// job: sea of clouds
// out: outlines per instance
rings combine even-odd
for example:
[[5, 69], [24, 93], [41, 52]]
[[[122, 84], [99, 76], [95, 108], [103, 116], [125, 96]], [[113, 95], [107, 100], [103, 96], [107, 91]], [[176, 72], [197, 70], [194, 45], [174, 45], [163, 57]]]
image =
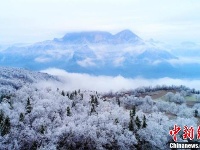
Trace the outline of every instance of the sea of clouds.
[[159, 85], [169, 85], [167, 86], [175, 85], [177, 86], [182, 85], [186, 86], [190, 88], [195, 88], [196, 90], [200, 90], [200, 80], [179, 79], [174, 79], [166, 77], [165, 78], [153, 79], [147, 79], [138, 77], [136, 78], [125, 78], [121, 76], [114, 76], [116, 77], [108, 76], [95, 76], [87, 74], [77, 73], [70, 73], [64, 70], [55, 68], [50, 68], [48, 69], [40, 71], [43, 72], [56, 76], [60, 79], [61, 82], [40, 82], [40, 85], [43, 86], [45, 85], [50, 87], [54, 87], [70, 91], [79, 89], [84, 90], [89, 90], [101, 92], [110, 92], [110, 91], [114, 92], [118, 91], [134, 89], [140, 87], [147, 86], [151, 86], [153, 87]]

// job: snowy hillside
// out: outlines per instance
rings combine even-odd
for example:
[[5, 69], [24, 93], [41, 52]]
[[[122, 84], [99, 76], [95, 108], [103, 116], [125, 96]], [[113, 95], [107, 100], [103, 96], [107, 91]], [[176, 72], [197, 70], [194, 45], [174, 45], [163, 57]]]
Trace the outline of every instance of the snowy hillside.
[[7, 93], [8, 92], [12, 92], [13, 90], [17, 90], [19, 89], [25, 85], [33, 83], [36, 83], [42, 81], [58, 81], [58, 79], [56, 77], [49, 75], [45, 73], [42, 73], [30, 71], [24, 69], [14, 68], [4, 67], [0, 67], [0, 91], [3, 92], [3, 91]]
[[[194, 95], [197, 99], [199, 96], [198, 91], [188, 89], [183, 86], [178, 87], [174, 86], [158, 86], [154, 88], [139, 88], [134, 90], [114, 93], [98, 93], [98, 91], [77, 90], [73, 91], [67, 91], [58, 87], [46, 85], [40, 86], [36, 84], [42, 80], [49, 82], [55, 80], [59, 82], [57, 78], [41, 73], [31, 72], [26, 70], [1, 68], [0, 72], [1, 88], [8, 87], [6, 86], [16, 87], [9, 83], [15, 82], [16, 84], [23, 82], [20, 87], [7, 93], [0, 92], [0, 149], [32, 150], [41, 149], [47, 150], [86, 149], [91, 150], [95, 149], [99, 150], [114, 149], [150, 149], [169, 149], [168, 142], [172, 141], [172, 137], [169, 134], [169, 129], [173, 129], [174, 123], [182, 127], [185, 125], [196, 127], [199, 120], [199, 115], [200, 107], [198, 103], [189, 107], [186, 97]], [[177, 141], [183, 141], [179, 136]]]

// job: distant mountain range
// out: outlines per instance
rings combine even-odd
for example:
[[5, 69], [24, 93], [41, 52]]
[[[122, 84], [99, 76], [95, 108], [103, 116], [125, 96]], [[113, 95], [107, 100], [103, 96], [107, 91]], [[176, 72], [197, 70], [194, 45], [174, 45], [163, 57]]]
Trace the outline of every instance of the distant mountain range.
[[178, 60], [178, 57], [172, 54], [168, 51], [157, 46], [156, 43], [146, 42], [129, 30], [124, 30], [114, 35], [108, 32], [101, 31], [79, 32], [68, 33], [61, 38], [55, 38], [52, 40], [40, 42], [26, 46], [12, 46], [7, 48], [6, 50], [0, 51], [0, 65], [5, 66], [20, 67], [35, 70], [40, 70], [53, 67], [64, 69], [70, 72], [87, 73], [95, 75], [112, 75], [110, 76], [121, 75], [127, 77], [133, 77], [140, 76], [148, 78], [167, 77], [199, 77], [194, 74], [187, 70], [197, 66], [186, 65], [184, 67], [180, 65], [174, 66], [171, 62], [171, 60]]

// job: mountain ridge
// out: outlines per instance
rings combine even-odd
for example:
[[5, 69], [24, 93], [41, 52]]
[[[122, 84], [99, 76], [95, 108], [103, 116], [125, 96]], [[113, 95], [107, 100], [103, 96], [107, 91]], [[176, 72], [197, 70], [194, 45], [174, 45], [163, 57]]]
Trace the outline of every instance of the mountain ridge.
[[[167, 62], [171, 59], [177, 59], [177, 57], [172, 54], [164, 49], [160, 49], [155, 46], [151, 45], [143, 40], [138, 36], [129, 30], [123, 30], [115, 34], [112, 34], [108, 32], [104, 31], [96, 31], [74, 32], [69, 33], [65, 34], [62, 38], [55, 38], [51, 40], [40, 42], [27, 46], [16, 46], [10, 47], [4, 51], [0, 52], [0, 57], [1, 65], [5, 66], [20, 67], [36, 70], [41, 70], [52, 67], [57, 68], [64, 69], [71, 72], [87, 73], [97, 75], [111, 75], [111, 76], [120, 74], [127, 77], [142, 76], [143, 69], [145, 72], [147, 65], [151, 73], [158, 68], [160, 69], [159, 63], [165, 62], [164, 63], [167, 67], [171, 66], [171, 71], [173, 67]], [[130, 71], [129, 68], [134, 68], [134, 71]], [[140, 69], [137, 68], [139, 63]]]
[[54, 38], [53, 41], [58, 43], [60, 42], [78, 44], [84, 44], [93, 43], [114, 44], [131, 43], [142, 42], [142, 39], [135, 34], [131, 31], [127, 29], [125, 30], [123, 30], [115, 34], [112, 34], [108, 32], [104, 31], [89, 31], [75, 32], [71, 32], [66, 34], [61, 38]]

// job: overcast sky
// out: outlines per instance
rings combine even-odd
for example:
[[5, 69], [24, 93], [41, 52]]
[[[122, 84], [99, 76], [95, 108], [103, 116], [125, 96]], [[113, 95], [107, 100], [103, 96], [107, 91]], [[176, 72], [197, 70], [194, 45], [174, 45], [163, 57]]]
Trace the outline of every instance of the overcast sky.
[[73, 31], [94, 30], [103, 30], [115, 33], [124, 29], [129, 29], [131, 30], [145, 40], [152, 38], [156, 40], [168, 42], [176, 42], [189, 41], [200, 42], [200, 0], [1, 0], [0, 7], [0, 44], [21, 42], [22, 43], [35, 42], [54, 38], [55, 37], [62, 37], [65, 33]]

